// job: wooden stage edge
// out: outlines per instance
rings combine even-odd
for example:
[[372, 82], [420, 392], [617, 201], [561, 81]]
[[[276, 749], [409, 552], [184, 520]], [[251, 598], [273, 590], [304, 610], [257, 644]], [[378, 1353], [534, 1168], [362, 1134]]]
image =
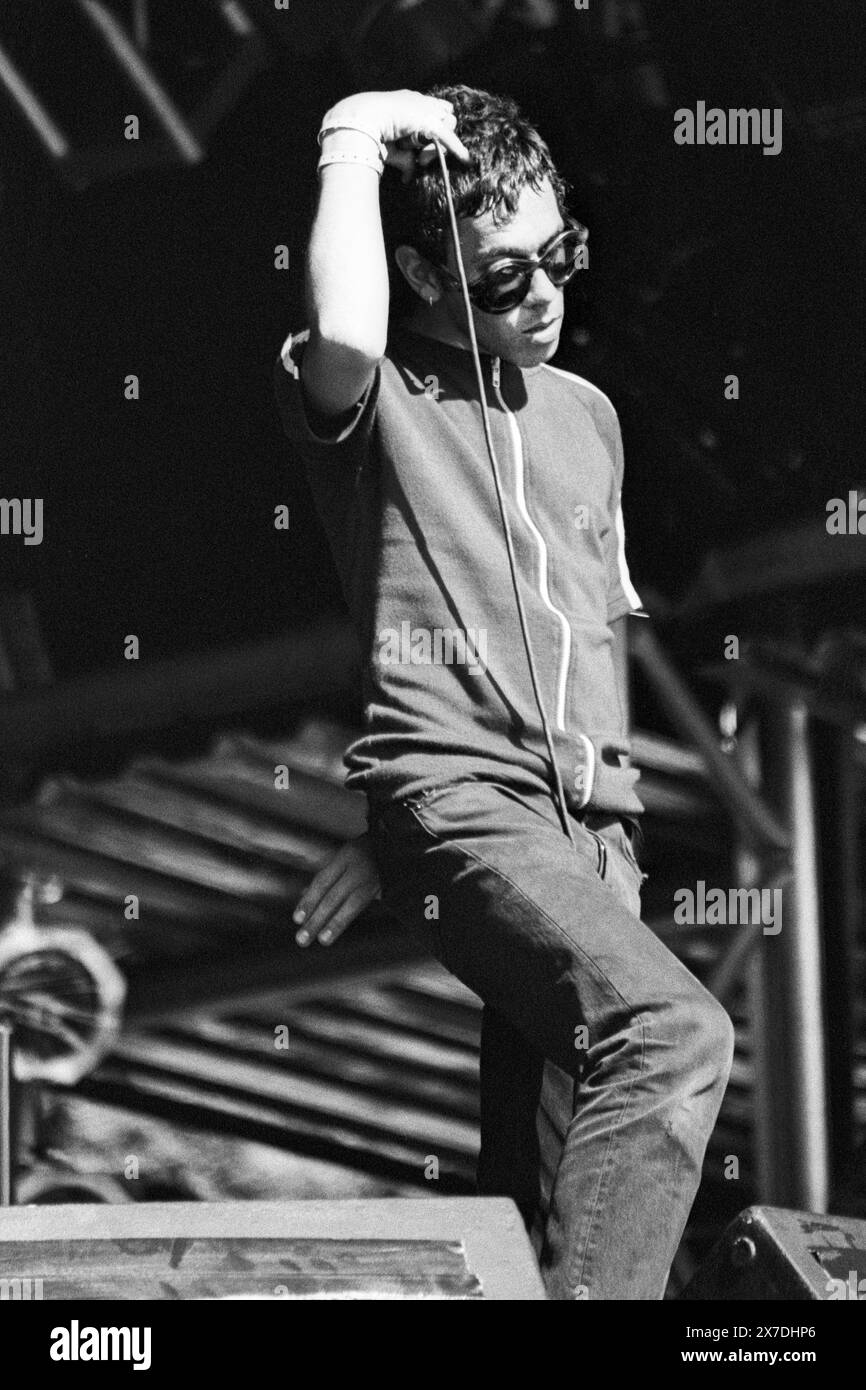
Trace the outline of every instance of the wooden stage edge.
[[[497, 1198], [446, 1198], [436, 1199], [257, 1201], [222, 1203], [172, 1202], [27, 1206], [0, 1209], [0, 1277], [43, 1280], [45, 1300], [69, 1297], [73, 1284], [81, 1297], [105, 1297], [98, 1292], [110, 1270], [105, 1242], [116, 1245], [116, 1298], [142, 1297], [133, 1290], [191, 1280], [184, 1292], [166, 1290], [165, 1297], [274, 1297], [263, 1290], [301, 1275], [302, 1297], [328, 1297], [337, 1269], [327, 1247], [336, 1254], [356, 1240], [368, 1272], [352, 1292], [334, 1292], [334, 1297], [365, 1297], [372, 1242], [387, 1256], [389, 1245], [422, 1266], [428, 1252], [459, 1247], [466, 1271], [481, 1288], [474, 1296], [489, 1300], [544, 1300], [545, 1294], [532, 1249], [516, 1207], [510, 1200]], [[236, 1271], [246, 1242], [249, 1279], [226, 1283], [219, 1272]], [[189, 1274], [182, 1273], [180, 1256], [190, 1241], [198, 1254], [188, 1262]], [[280, 1241], [291, 1275], [277, 1274]], [[304, 1269], [296, 1262], [307, 1241], [311, 1261]], [[381, 1266], [386, 1287], [401, 1277]], [[275, 1258], [264, 1258], [262, 1242], [269, 1242]], [[413, 1293], [407, 1288], [405, 1297], [437, 1297], [437, 1293]], [[321, 1292], [309, 1291], [321, 1271]], [[89, 1295], [87, 1266], [94, 1263], [92, 1279]], [[378, 1296], [400, 1297], [393, 1289]], [[350, 1271], [350, 1289], [359, 1271]], [[208, 1294], [208, 1288], [227, 1292]]]

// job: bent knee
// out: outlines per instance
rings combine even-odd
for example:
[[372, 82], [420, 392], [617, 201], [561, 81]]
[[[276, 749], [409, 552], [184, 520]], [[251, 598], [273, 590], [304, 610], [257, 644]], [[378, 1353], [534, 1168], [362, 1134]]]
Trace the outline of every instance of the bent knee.
[[688, 996], [675, 1005], [673, 1025], [683, 1068], [691, 1073], [699, 1073], [707, 1080], [723, 1085], [727, 1082], [733, 1061], [735, 1035], [732, 1021], [723, 1006], [701, 985]]

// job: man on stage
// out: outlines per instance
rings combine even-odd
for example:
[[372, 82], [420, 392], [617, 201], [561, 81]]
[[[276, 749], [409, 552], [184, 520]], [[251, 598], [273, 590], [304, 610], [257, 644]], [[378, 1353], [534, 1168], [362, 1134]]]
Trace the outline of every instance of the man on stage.
[[[621, 509], [623, 458], [618, 420], [609, 399], [587, 381], [549, 365], [562, 329], [565, 284], [587, 265], [586, 231], [569, 213], [566, 188], [543, 141], [510, 100], [458, 85], [426, 95], [409, 91], [359, 93], [335, 104], [322, 121], [319, 199], [307, 255], [307, 331], [289, 337], [276, 368], [276, 390], [286, 432], [309, 479], [362, 644], [365, 733], [347, 752], [348, 785], [368, 795], [372, 849], [385, 907], [423, 930], [440, 962], [482, 998], [480, 1193], [514, 1197], [531, 1232], [550, 1298], [660, 1299], [690, 1209], [732, 1061], [733, 1029], [722, 1008], [640, 920], [641, 873], [632, 847], [641, 806], [629, 754], [621, 679], [625, 622], [641, 605], [628, 574]], [[434, 139], [446, 150], [492, 429], [522, 595], [559, 778], [554, 775], [518, 618]], [[365, 895], [358, 878], [329, 876], [306, 894], [308, 941], [343, 903], [343, 926]], [[557, 779], [564, 792], [569, 836], [554, 792]]]

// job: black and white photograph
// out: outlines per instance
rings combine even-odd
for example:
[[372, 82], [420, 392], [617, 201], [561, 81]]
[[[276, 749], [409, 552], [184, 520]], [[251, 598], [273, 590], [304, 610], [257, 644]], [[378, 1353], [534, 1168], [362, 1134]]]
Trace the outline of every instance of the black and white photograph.
[[[843, 0], [2, 0], [0, 7], [0, 1300], [15, 1349], [51, 1379], [103, 1362], [156, 1375], [220, 1369], [224, 1336], [248, 1376], [299, 1313], [238, 1307], [239, 1302], [576, 1301], [577, 1330], [646, 1372], [695, 1362], [835, 1365], [855, 1325], [816, 1303], [866, 1301], [866, 479], [863, 439], [866, 100], [862, 4]], [[200, 1302], [213, 1363], [192, 1357], [176, 1302]]]

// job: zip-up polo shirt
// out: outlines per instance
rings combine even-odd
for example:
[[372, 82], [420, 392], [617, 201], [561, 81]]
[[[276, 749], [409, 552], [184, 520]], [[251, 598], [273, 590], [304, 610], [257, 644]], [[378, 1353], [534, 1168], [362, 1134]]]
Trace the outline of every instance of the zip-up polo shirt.
[[[553, 780], [524, 647], [470, 352], [397, 326], [362, 400], [336, 423], [319, 419], [304, 395], [299, 372], [309, 331], [288, 337], [275, 367], [276, 395], [286, 434], [305, 468], [362, 648], [364, 733], [346, 752], [347, 786], [364, 791], [372, 802], [417, 796], [454, 781], [490, 779], [519, 789], [549, 791]], [[609, 398], [583, 378], [545, 364], [527, 369], [482, 353], [484, 383], [518, 574], [545, 709], [569, 810], [641, 813], [613, 660], [610, 622], [642, 606], [627, 571], [621, 504], [623, 457], [618, 419]]]

